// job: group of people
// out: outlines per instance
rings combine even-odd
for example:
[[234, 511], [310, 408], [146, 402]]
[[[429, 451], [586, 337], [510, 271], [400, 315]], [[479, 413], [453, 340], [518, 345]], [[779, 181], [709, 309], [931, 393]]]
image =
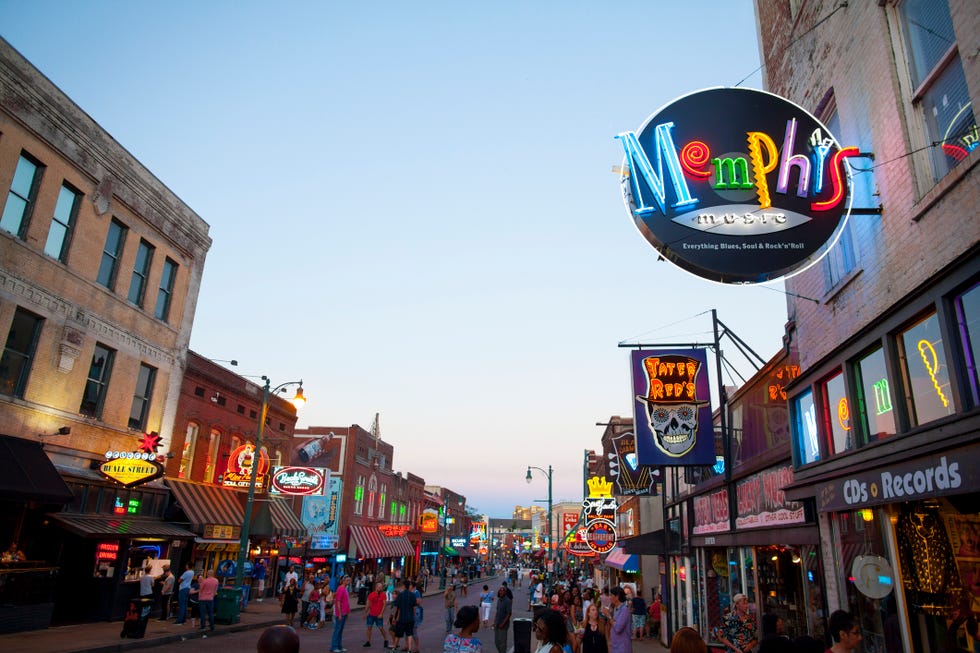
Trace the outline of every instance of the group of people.
[[[174, 576], [168, 564], [163, 567], [163, 573], [155, 577], [151, 575], [149, 568], [145, 569], [140, 579], [140, 598], [150, 598], [154, 597], [154, 586], [158, 587], [162, 606], [160, 621], [167, 621], [173, 616], [175, 625], [185, 625], [189, 619], [192, 627], [196, 627], [199, 618], [201, 630], [215, 631], [215, 602], [220, 584], [213, 569], [203, 573], [196, 573], [192, 564], [188, 563], [179, 578]], [[176, 613], [172, 615], [174, 593], [178, 598]]]
[[283, 590], [280, 594], [281, 611], [286, 617], [286, 625], [293, 626], [297, 613], [299, 613], [299, 621], [303, 628], [314, 630], [321, 628], [328, 622], [332, 620], [334, 610], [335, 594], [326, 579], [317, 580], [312, 573], [307, 572], [301, 581], [297, 570], [293, 569], [286, 573]]

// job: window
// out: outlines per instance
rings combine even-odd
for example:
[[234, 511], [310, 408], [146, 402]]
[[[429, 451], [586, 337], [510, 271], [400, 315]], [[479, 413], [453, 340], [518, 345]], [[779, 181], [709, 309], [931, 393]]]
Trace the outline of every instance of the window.
[[822, 393], [824, 420], [826, 431], [830, 434], [833, 447], [833, 453], [839, 453], [853, 449], [855, 444], [850, 414], [850, 407], [845, 393], [844, 374], [839, 372], [823, 384]]
[[820, 449], [814, 400], [812, 390], [808, 390], [794, 400], [794, 441], [797, 455], [798, 465], [802, 466], [820, 460]]
[[152, 262], [153, 253], [155, 248], [146, 241], [141, 239], [139, 245], [130, 284], [129, 292], [127, 297], [129, 302], [142, 308], [144, 303], [145, 293], [149, 272]]
[[383, 520], [385, 517], [384, 511], [385, 507], [387, 488], [386, 484], [381, 484], [379, 493], [378, 498], [378, 517]]
[[359, 474], [354, 491], [354, 514], [359, 515], [363, 513], [364, 488], [365, 480], [363, 476]]
[[44, 250], [46, 254], [62, 262], [66, 262], [68, 249], [71, 239], [79, 205], [80, 205], [81, 194], [66, 183], [61, 187]]
[[220, 444], [221, 434], [217, 429], [211, 429], [209, 436], [209, 441], [203, 481], [209, 483], [214, 482], [214, 477], [218, 464], [218, 453]]
[[158, 291], [154, 316], [158, 319], [166, 321], [169, 315], [178, 264], [169, 258], [165, 258], [163, 267], [160, 284]]
[[4, 350], [0, 359], [0, 394], [23, 398], [43, 320], [44, 319], [21, 308], [17, 308], [10, 326]]
[[895, 434], [896, 430], [892, 393], [889, 383], [883, 350], [879, 348], [858, 361], [856, 368], [859, 407], [864, 429], [868, 442], [873, 442]]
[[114, 289], [119, 260], [122, 253], [128, 228], [120, 222], [114, 219], [110, 223], [98, 274], [97, 282], [110, 290]]
[[81, 414], [96, 418], [101, 418], [105, 398], [112, 368], [115, 352], [101, 344], [97, 343], [93, 355], [87, 380], [79, 410]]
[[26, 239], [26, 235], [30, 217], [34, 205], [42, 171], [41, 164], [23, 152], [16, 167], [2, 215], [0, 215], [0, 228], [22, 239]]
[[909, 397], [911, 401], [910, 416], [913, 425], [921, 425], [949, 415], [955, 412], [954, 398], [951, 391], [949, 368], [946, 361], [946, 353], [941, 334], [938, 316], [934, 313], [901, 334], [900, 340], [902, 357]]
[[129, 428], [139, 430], [145, 430], [156, 372], [156, 369], [141, 363], [139, 371], [128, 423]]
[[367, 500], [368, 506], [368, 517], [370, 518], [374, 517], [375, 509], [375, 500], [377, 495], [378, 483], [376, 476], [372, 474], [368, 483], [368, 496]]
[[913, 102], [919, 105], [928, 143], [940, 143], [940, 147], [930, 148], [933, 180], [939, 181], [966, 156], [975, 144], [971, 142], [977, 127], [957, 46], [948, 3], [941, 0], [906, 0], [900, 4], [898, 11], [905, 38], [910, 77], [914, 91]]
[[980, 373], [978, 369], [977, 357], [980, 353], [980, 283], [976, 283], [971, 288], [955, 299], [955, 307], [958, 330], [964, 353], [968, 381], [972, 396], [973, 405], [980, 403]]
[[199, 430], [199, 426], [192, 422], [188, 424], [183, 445], [178, 478], [188, 478], [192, 470], [192, 464]]

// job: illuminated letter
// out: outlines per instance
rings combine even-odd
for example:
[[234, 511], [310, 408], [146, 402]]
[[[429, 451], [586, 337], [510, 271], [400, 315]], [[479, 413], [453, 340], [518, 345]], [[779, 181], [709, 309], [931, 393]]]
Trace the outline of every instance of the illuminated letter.
[[708, 161], [710, 156], [710, 151], [707, 145], [700, 141], [692, 141], [683, 147], [680, 154], [680, 162], [686, 173], [693, 177], [705, 179], [711, 176], [710, 170], [701, 170]]
[[883, 378], [873, 384], [875, 394], [876, 412], [879, 415], [891, 411], [893, 407], [891, 402], [889, 386], [887, 379]]
[[852, 146], [837, 151], [832, 158], [830, 171], [833, 190], [832, 196], [824, 202], [815, 202], [811, 203], [811, 210], [816, 211], [823, 211], [831, 209], [838, 205], [844, 197], [844, 185], [841, 176], [842, 161], [845, 158], [859, 155], [858, 147]]
[[[737, 158], [716, 158], [712, 159], [712, 163], [715, 167], [716, 177], [714, 188], [721, 190], [728, 189], [744, 189], [751, 188], [753, 185], [749, 179], [748, 170], [748, 163], [743, 157]], [[726, 172], [727, 176], [728, 181], [726, 181]]]
[[933, 383], [935, 389], [944, 407], [948, 407], [948, 400], [945, 396], [938, 381], [936, 376], [939, 366], [937, 354], [931, 343], [927, 340], [919, 340], [917, 347], [926, 369]]
[[[753, 169], [759, 202], [761, 208], [770, 208], [772, 204], [765, 175], [776, 167], [778, 163], [778, 153], [774, 143], [769, 136], [761, 132], [748, 132], [748, 147]], [[762, 146], [765, 146], [769, 160], [768, 164], [763, 162]]]
[[818, 195], [823, 191], [823, 176], [824, 164], [831, 147], [829, 144], [819, 144], [814, 146], [813, 153], [813, 175], [814, 179], [813, 186], [813, 194]]
[[799, 173], [797, 192], [797, 197], [807, 197], [808, 193], [810, 170], [810, 161], [804, 154], [789, 155], [794, 150], [797, 124], [795, 118], [788, 121], [785, 133], [780, 167], [777, 184], [777, 192], [786, 194], [788, 190], [790, 171], [793, 167], [797, 167]]
[[641, 175], [653, 194], [661, 213], [666, 214], [666, 195], [663, 179], [663, 165], [665, 161], [678, 201], [671, 207], [680, 207], [696, 204], [699, 200], [692, 198], [681, 169], [681, 165], [670, 132], [673, 122], [656, 125], [654, 146], [657, 168], [654, 172], [652, 165], [633, 132], [624, 132], [616, 136], [622, 142], [626, 155], [634, 196], [635, 214], [642, 215], [653, 212], [656, 208], [647, 205], [640, 191], [637, 171]]

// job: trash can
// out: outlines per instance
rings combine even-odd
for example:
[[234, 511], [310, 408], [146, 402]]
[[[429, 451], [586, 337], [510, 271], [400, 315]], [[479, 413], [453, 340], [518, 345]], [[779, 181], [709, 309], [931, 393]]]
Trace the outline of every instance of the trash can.
[[148, 621], [152, 610], [153, 602], [153, 598], [135, 598], [130, 600], [124, 619], [123, 626], [120, 636], [122, 638], [135, 638], [139, 639], [144, 637]]
[[215, 602], [215, 623], [232, 624], [239, 623], [240, 619], [240, 608], [242, 593], [242, 587], [219, 587]]
[[532, 620], [524, 618], [517, 618], [512, 620], [513, 624], [514, 640], [513, 653], [531, 653]]
[[357, 605], [365, 605], [367, 600], [368, 590], [366, 584], [357, 590]]

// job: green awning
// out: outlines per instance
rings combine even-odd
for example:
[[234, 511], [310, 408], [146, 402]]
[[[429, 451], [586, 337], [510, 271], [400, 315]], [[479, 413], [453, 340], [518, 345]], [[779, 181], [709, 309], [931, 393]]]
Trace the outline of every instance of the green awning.
[[458, 556], [459, 554], [456, 549], [450, 546], [446, 546], [441, 549], [443, 555], [454, 557]]

